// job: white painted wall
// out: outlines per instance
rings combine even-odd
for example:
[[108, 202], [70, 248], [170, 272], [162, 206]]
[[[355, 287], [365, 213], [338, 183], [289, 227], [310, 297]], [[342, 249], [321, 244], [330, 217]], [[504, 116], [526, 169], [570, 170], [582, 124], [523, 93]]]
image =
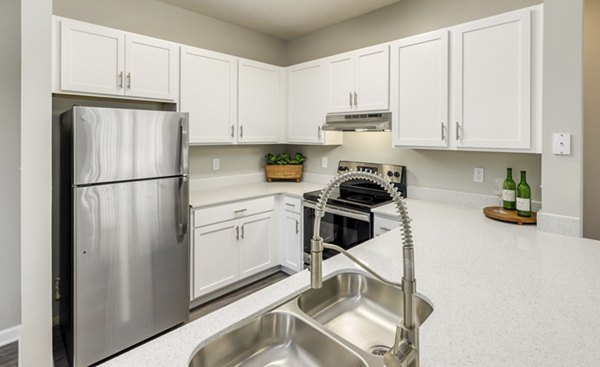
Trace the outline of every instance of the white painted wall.
[[51, 26], [52, 0], [21, 0], [21, 203], [21, 289], [22, 299], [21, 314], [20, 365], [26, 367], [33, 366], [37, 367], [52, 366], [51, 317], [52, 284], [51, 279], [51, 61]]
[[4, 344], [3, 331], [20, 324], [21, 315], [20, 302], [21, 295], [20, 236], [20, 89], [20, 65], [21, 61], [20, 52], [20, 0], [2, 0], [0, 4], [0, 57], [0, 111], [2, 111], [2, 121], [0, 125], [0, 189], [0, 295], [0, 345]]
[[[541, 230], [575, 236], [581, 236], [582, 230], [583, 194], [583, 129], [582, 74], [583, 0], [545, 0], [544, 5], [544, 65], [543, 88], [543, 143], [542, 166], [542, 192], [543, 210], [539, 217], [539, 226]], [[552, 133], [572, 133], [572, 154], [568, 156], [557, 156], [552, 153]]]

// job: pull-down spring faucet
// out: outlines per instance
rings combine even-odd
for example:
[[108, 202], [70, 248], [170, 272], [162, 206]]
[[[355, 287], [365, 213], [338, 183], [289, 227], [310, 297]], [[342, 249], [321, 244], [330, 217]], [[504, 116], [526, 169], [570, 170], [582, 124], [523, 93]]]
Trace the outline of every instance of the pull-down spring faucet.
[[[403, 200], [400, 194], [387, 178], [372, 173], [361, 171], [350, 171], [340, 174], [330, 181], [322, 191], [316, 206], [316, 215], [313, 236], [311, 240], [311, 261], [310, 265], [311, 279], [311, 288], [322, 288], [322, 253], [324, 248], [334, 250], [343, 254], [382, 282], [403, 289], [403, 321], [397, 325], [395, 338], [393, 347], [384, 355], [384, 361], [387, 367], [419, 367], [418, 326], [414, 319], [415, 313], [414, 297], [416, 292], [416, 283], [414, 275], [414, 251], [409, 217]], [[399, 214], [402, 231], [403, 255], [403, 277], [401, 283], [390, 281], [381, 276], [362, 261], [338, 246], [331, 244], [324, 243], [320, 235], [320, 229], [321, 219], [325, 212], [326, 203], [334, 188], [347, 181], [357, 179], [364, 179], [375, 183], [382, 187], [391, 196]]]

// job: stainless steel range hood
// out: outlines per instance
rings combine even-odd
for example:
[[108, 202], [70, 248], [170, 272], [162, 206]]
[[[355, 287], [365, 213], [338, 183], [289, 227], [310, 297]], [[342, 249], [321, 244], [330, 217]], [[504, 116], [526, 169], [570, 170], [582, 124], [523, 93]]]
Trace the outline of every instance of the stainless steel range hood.
[[328, 131], [391, 131], [391, 122], [392, 116], [391, 112], [372, 112], [370, 113], [336, 114], [328, 114], [326, 117], [326, 122], [321, 129]]

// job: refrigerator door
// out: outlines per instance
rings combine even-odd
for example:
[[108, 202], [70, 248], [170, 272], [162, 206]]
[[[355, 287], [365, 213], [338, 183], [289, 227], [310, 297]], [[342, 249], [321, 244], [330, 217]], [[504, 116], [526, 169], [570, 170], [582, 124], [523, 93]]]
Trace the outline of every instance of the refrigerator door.
[[72, 112], [73, 146], [74, 159], [73, 164], [73, 185], [79, 185], [181, 175], [188, 174], [187, 160], [188, 148], [188, 121], [187, 114], [174, 112], [100, 108], [94, 107], [74, 107]]
[[180, 323], [188, 320], [189, 294], [188, 178], [181, 177], [118, 183], [73, 188], [74, 202], [74, 279], [74, 366], [87, 366]]

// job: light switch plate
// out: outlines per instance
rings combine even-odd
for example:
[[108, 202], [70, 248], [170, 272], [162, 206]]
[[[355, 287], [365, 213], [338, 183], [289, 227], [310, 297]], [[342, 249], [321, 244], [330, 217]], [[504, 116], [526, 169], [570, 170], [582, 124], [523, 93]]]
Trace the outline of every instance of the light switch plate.
[[473, 182], [478, 183], [483, 183], [484, 181], [484, 168], [476, 167], [475, 167], [473, 171]]
[[322, 157], [322, 159], [321, 164], [322, 168], [327, 168], [328, 166], [328, 158], [326, 157]]
[[567, 133], [554, 133], [553, 136], [553, 154], [558, 155], [571, 155], [571, 134]]
[[219, 170], [220, 168], [220, 159], [218, 158], [214, 158], [212, 161], [212, 169], [215, 170]]

